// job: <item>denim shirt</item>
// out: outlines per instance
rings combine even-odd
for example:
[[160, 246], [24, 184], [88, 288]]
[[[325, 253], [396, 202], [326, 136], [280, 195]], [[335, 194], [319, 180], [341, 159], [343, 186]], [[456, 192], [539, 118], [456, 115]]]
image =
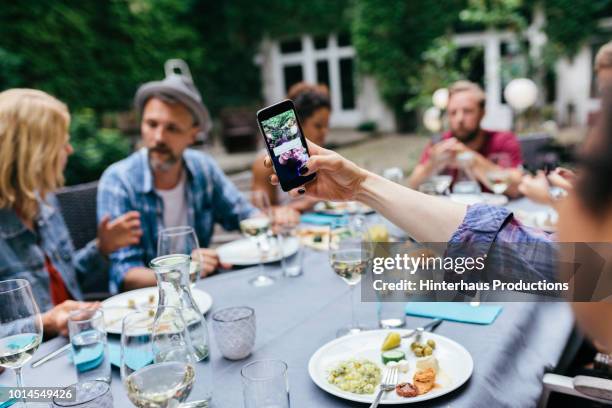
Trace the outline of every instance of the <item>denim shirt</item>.
[[50, 277], [45, 265], [45, 254], [49, 257], [50, 261], [60, 274], [66, 287], [73, 298], [77, 300], [82, 299], [82, 295], [77, 279], [77, 275], [94, 274], [100, 273], [109, 266], [108, 261], [99, 252], [95, 241], [90, 242], [87, 246], [75, 252], [72, 242], [60, 211], [57, 199], [52, 195], [48, 195], [45, 203], [39, 200], [39, 213], [34, 222], [35, 232], [27, 228], [12, 209], [0, 209], [0, 280], [16, 279], [21, 278], [30, 282], [34, 296], [41, 311], [47, 311], [53, 307], [50, 295]]
[[[163, 219], [164, 203], [155, 190], [153, 177], [148, 160], [148, 150], [143, 148], [109, 167], [102, 176], [98, 185], [97, 206], [98, 221], [107, 214], [113, 219], [129, 211], [139, 211], [143, 234], [139, 244], [121, 248], [111, 254], [110, 284], [111, 292], [117, 292], [120, 288], [127, 270], [137, 267], [148, 267], [149, 262], [157, 256], [157, 245], [158, 231], [163, 228]], [[186, 175], [185, 191], [187, 204], [187, 221], [189, 226], [193, 227], [201, 247], [208, 247], [215, 223], [219, 223], [227, 230], [239, 229], [239, 221], [251, 215], [255, 210], [209, 155], [192, 149], [186, 149], [182, 158]]]

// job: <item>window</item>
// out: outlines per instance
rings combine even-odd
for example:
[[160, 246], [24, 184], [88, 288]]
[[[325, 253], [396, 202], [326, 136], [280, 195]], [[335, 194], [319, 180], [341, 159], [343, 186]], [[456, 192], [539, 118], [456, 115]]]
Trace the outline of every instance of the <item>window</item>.
[[301, 65], [287, 65], [283, 67], [285, 94], [293, 84], [303, 81], [303, 71]]
[[321, 60], [316, 62], [316, 71], [317, 77], [316, 82], [325, 84], [329, 87], [330, 84], [329, 79], [329, 64], [327, 60]]
[[326, 49], [328, 46], [328, 36], [315, 36], [314, 39], [314, 48], [318, 50], [322, 49]]
[[350, 46], [351, 44], [351, 39], [350, 34], [346, 33], [342, 33], [338, 35], [338, 40], [337, 38], [338, 44], [338, 46], [341, 47]]
[[280, 45], [281, 53], [284, 54], [293, 53], [302, 51], [302, 44], [301, 39], [298, 38], [298, 39], [282, 41]]
[[340, 66], [341, 98], [341, 106], [343, 110], [349, 110], [355, 108], [355, 90], [353, 76], [354, 72], [353, 65], [353, 58], [342, 58], [339, 62]]

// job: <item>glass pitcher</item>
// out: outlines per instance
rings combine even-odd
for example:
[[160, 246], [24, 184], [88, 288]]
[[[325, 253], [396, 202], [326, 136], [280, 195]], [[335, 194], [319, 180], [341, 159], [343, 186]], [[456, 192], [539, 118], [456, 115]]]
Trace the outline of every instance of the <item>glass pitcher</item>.
[[[189, 275], [190, 261], [190, 256], [183, 254], [174, 254], [157, 257], [151, 261], [150, 266], [156, 273], [159, 295], [158, 306], [171, 306], [180, 309], [188, 329], [196, 360], [199, 361], [206, 359], [209, 354], [209, 342], [206, 319], [199, 309], [191, 293]], [[160, 307], [156, 313], [155, 320], [164, 318], [159, 312]]]

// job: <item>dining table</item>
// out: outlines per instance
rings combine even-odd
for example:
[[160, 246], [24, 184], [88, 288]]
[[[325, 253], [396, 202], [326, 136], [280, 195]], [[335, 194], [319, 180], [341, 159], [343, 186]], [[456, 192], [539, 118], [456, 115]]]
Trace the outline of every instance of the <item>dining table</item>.
[[[352, 297], [348, 285], [332, 272], [326, 252], [304, 248], [303, 274], [297, 277], [283, 277], [279, 263], [266, 264], [266, 271], [278, 279], [271, 286], [253, 287], [248, 280], [259, 272], [257, 266], [228, 271], [198, 281], [196, 286], [210, 294], [214, 300], [211, 311], [232, 306], [249, 306], [256, 311], [256, 341], [251, 355], [241, 361], [230, 361], [221, 356], [213, 331], [209, 319], [210, 353], [208, 364], [212, 364], [212, 378], [201, 378], [196, 374], [195, 390], [205, 381], [212, 381], [213, 394], [212, 407], [233, 408], [243, 407], [241, 368], [252, 360], [279, 359], [287, 363], [291, 407], [364, 407], [368, 405], [349, 401], [329, 394], [321, 389], [311, 380], [308, 370], [309, 358], [322, 346], [335, 338], [337, 330], [350, 321]], [[569, 304], [562, 302], [503, 302], [501, 312], [492, 324], [484, 325], [444, 321], [435, 332], [458, 342], [471, 354], [474, 364], [472, 377], [459, 388], [441, 397], [415, 404], [414, 407], [535, 407], [541, 392], [543, 374], [558, 362], [574, 326], [574, 320]], [[69, 356], [65, 354], [37, 368], [23, 367], [26, 386], [67, 386], [77, 381], [75, 369]], [[377, 329], [377, 303], [356, 301], [356, 313], [360, 324], [368, 328]], [[131, 407], [117, 367], [113, 367], [111, 386], [115, 407]], [[65, 337], [58, 337], [42, 343], [33, 359], [39, 358], [68, 343]], [[406, 316], [406, 328], [415, 328], [427, 323], [430, 319]], [[0, 375], [0, 384], [14, 384], [13, 372], [8, 370]], [[109, 342], [117, 342], [119, 338], [109, 335]]]

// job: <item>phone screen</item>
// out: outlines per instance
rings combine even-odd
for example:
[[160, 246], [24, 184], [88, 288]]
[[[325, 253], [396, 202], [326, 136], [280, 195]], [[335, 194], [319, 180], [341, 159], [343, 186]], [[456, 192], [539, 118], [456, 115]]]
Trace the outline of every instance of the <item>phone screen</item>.
[[[263, 134], [278, 177], [283, 190], [287, 191], [314, 179], [314, 174], [306, 177], [300, 175], [299, 170], [308, 161], [309, 155], [301, 129], [291, 101], [284, 101], [258, 112], [258, 116]], [[287, 110], [280, 110], [287, 107]]]

